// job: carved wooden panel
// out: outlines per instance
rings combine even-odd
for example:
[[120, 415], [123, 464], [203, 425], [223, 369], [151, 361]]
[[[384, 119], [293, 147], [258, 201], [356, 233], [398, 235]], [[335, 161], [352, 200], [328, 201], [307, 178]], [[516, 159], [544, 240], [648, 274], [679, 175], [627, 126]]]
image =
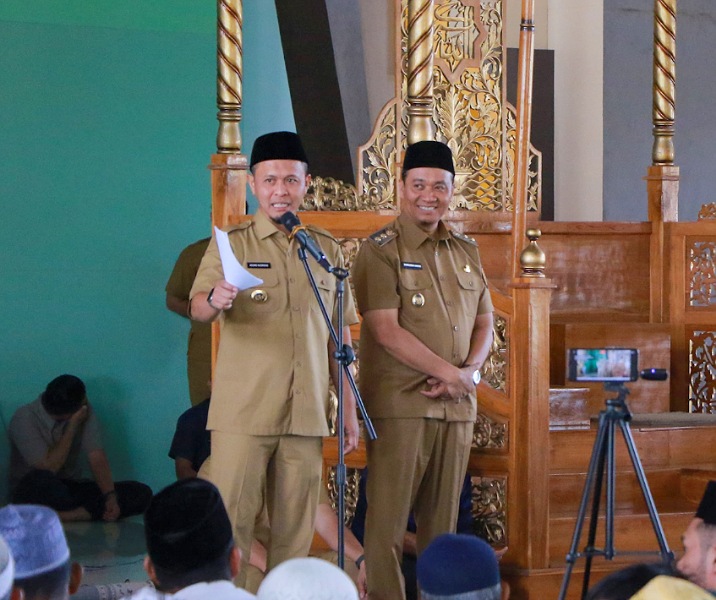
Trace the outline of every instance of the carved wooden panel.
[[688, 238], [689, 289], [689, 303], [691, 307], [707, 307], [716, 305], [716, 239], [694, 239]]
[[507, 477], [488, 477], [472, 476], [472, 507], [474, 522], [475, 534], [481, 537], [494, 546], [507, 546], [506, 513], [507, 499], [506, 495], [507, 485]]
[[716, 413], [716, 331], [694, 330], [689, 343], [689, 402], [691, 412]]

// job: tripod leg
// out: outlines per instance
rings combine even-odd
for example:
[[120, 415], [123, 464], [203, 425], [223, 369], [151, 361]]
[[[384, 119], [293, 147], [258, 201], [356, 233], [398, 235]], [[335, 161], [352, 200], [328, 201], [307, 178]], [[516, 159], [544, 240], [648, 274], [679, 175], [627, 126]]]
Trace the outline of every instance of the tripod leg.
[[[608, 471], [613, 459], [614, 422], [611, 417], [611, 412], [607, 411], [604, 415], [603, 424], [600, 421], [600, 426], [604, 429], [600, 459], [598, 467], [598, 478], [595, 485], [593, 511], [591, 517], [589, 534], [585, 551], [585, 568], [583, 578], [581, 599], [585, 598], [589, 588], [591, 569], [595, 549], [596, 533], [598, 525], [599, 513], [599, 506], [601, 498], [602, 488], [604, 478], [605, 464]], [[609, 501], [610, 485], [610, 480], [607, 478], [607, 502]]]
[[[616, 428], [614, 418], [610, 422], [610, 427], [608, 439], [607, 480], [606, 508], [605, 521], [605, 540], [604, 555], [607, 560], [612, 560], [615, 554], [614, 547], [614, 529], [615, 507], [615, 458], [615, 448]], [[620, 419], [619, 423], [624, 422]]]
[[590, 523], [590, 536], [592, 543], [596, 527], [595, 513], [598, 516], [599, 497], [600, 499], [603, 472], [606, 430], [605, 411], [600, 412], [598, 428], [587, 473], [570, 549], [566, 557], [566, 568], [559, 595], [557, 600], [565, 600], [571, 575], [575, 562], [578, 557], [578, 549], [590, 494], [590, 491], [594, 488], [592, 512]]
[[642, 494], [648, 509], [651, 523], [658, 541], [663, 562], [671, 562], [674, 557], [673, 552], [669, 549], [661, 523], [655, 505], [645, 474], [642, 464], [638, 455], [629, 424], [627, 421], [620, 421], [620, 425], [627, 447], [633, 467], [638, 479]]

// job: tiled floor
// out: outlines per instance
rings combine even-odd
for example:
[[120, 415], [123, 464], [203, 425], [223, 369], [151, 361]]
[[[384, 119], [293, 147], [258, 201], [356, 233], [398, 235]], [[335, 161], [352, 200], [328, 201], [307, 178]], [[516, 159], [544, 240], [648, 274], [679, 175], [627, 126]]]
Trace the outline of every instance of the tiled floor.
[[148, 578], [143, 568], [143, 561], [146, 551], [142, 518], [137, 516], [117, 523], [89, 522], [66, 523], [64, 527], [70, 549], [72, 560], [81, 564], [84, 569], [82, 584], [75, 598], [108, 600], [117, 596], [120, 590], [135, 588], [147, 582]]

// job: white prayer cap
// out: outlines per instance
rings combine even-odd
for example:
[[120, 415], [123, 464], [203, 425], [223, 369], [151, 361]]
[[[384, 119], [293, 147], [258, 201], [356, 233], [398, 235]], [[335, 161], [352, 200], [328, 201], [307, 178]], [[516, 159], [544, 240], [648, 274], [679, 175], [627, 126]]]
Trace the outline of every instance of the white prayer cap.
[[348, 575], [335, 565], [322, 559], [310, 558], [296, 558], [285, 561], [270, 571], [259, 587], [257, 594], [257, 599], [262, 600], [358, 600], [359, 596], [356, 586]]
[[0, 538], [0, 599], [5, 598], [9, 593], [13, 585], [14, 577], [14, 562], [9, 547], [1, 535]]
[[0, 532], [9, 546], [15, 562], [15, 579], [24, 579], [48, 572], [60, 566], [69, 560], [70, 553], [58, 515], [50, 508], [37, 505], [8, 505], [0, 510]]

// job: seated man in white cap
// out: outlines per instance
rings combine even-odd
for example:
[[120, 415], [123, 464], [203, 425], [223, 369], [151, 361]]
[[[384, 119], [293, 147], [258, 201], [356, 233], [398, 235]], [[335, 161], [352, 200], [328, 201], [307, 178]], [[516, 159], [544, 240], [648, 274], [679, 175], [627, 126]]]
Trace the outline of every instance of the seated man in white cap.
[[[234, 544], [231, 525], [219, 492], [213, 484], [202, 479], [194, 478], [179, 481], [167, 487], [155, 496], [145, 514], [145, 532], [148, 554], [143, 565], [156, 589], [165, 596], [171, 595], [179, 600], [191, 600], [210, 597], [214, 600], [243, 600], [255, 597], [251, 594], [233, 585], [232, 580], [239, 573], [240, 559], [239, 551]], [[136, 600], [149, 600], [160, 596], [150, 588], [144, 588], [132, 596]]]
[[[9, 427], [11, 445], [10, 468], [11, 501], [18, 504], [40, 504], [55, 509], [63, 521], [99, 520], [114, 521], [120, 518], [143, 513], [151, 497], [151, 490], [147, 485], [134, 481], [114, 481], [107, 456], [102, 446], [98, 420], [94, 411], [88, 401], [84, 382], [74, 375], [64, 374], [53, 379], [37, 399], [19, 408], [12, 417]], [[86, 455], [93, 479], [84, 478], [81, 460], [82, 455]]]
[[285, 600], [289, 598], [293, 600], [358, 600], [359, 596], [355, 585], [349, 576], [333, 563], [317, 558], [295, 558], [284, 562], [269, 572], [268, 576], [262, 582], [256, 597], [261, 600]]
[[15, 563], [14, 588], [22, 593], [23, 600], [67, 600], [69, 596], [77, 591], [82, 577], [82, 567], [77, 563], [71, 562], [69, 548], [58, 515], [52, 510], [44, 506], [28, 505], [8, 505], [0, 510], [0, 532], [9, 546]]
[[500, 600], [502, 594], [498, 562], [495, 553], [489, 544], [478, 537], [461, 534], [442, 534], [434, 539], [419, 556], [417, 562], [417, 578], [421, 600]]
[[677, 563], [677, 569], [688, 579], [697, 585], [712, 592], [716, 592], [716, 481], [709, 481], [699, 506], [694, 517], [682, 536], [684, 553]]
[[0, 536], [0, 600], [21, 600], [21, 593], [19, 589], [13, 587], [14, 575], [14, 562], [8, 546], [2, 536]]

